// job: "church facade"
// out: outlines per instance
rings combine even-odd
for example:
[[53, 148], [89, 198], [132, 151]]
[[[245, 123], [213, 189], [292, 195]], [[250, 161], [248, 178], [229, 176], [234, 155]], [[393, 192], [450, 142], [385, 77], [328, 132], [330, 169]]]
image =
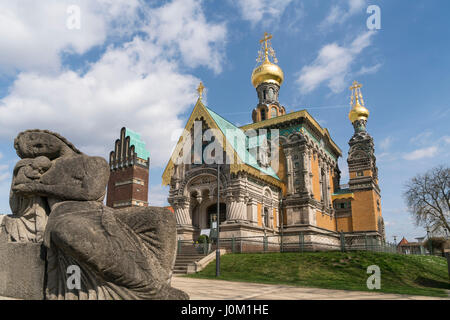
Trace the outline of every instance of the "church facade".
[[276, 60], [274, 52], [270, 45], [270, 36], [266, 33], [261, 41], [260, 64], [252, 72], [252, 83], [257, 92], [258, 103], [252, 114], [253, 123], [238, 128], [202, 103], [203, 84], [199, 86], [199, 98], [163, 174], [163, 185], [170, 185], [168, 200], [176, 215], [178, 239], [196, 240], [203, 229], [210, 229], [212, 220], [219, 219], [221, 237], [244, 237], [282, 234], [287, 237], [305, 233], [305, 242], [314, 248], [337, 246], [343, 233], [347, 237], [364, 234], [384, 242], [384, 226], [381, 210], [381, 200], [373, 139], [366, 130], [369, 112], [364, 106], [360, 84], [354, 82], [350, 88], [352, 92], [351, 109], [349, 118], [354, 128], [354, 133], [349, 142], [350, 148], [347, 160], [350, 180], [347, 187], [341, 186], [338, 159], [343, 155], [326, 128], [322, 128], [316, 120], [305, 110], [289, 113], [279, 102], [278, 98], [284, 75]]

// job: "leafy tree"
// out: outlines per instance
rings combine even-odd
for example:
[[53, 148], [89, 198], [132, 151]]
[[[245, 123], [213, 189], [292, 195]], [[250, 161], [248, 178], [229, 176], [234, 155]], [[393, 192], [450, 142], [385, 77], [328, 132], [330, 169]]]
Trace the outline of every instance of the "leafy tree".
[[439, 230], [447, 230], [450, 234], [450, 167], [441, 165], [430, 170], [423, 174], [420, 174], [414, 177], [406, 183], [406, 188], [404, 195], [409, 210], [413, 215], [418, 226], [431, 227], [431, 231], [435, 232]]

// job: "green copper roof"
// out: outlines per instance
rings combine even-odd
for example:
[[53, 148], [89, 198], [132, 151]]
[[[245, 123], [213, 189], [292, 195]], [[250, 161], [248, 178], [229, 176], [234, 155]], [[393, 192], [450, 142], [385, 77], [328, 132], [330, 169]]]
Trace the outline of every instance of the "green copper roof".
[[[280, 179], [275, 172], [272, 167], [269, 166], [265, 168], [259, 166], [256, 159], [248, 150], [249, 143], [249, 139], [242, 129], [238, 128], [230, 122], [226, 120], [219, 115], [213, 111], [206, 107], [205, 108], [211, 116], [226, 138], [238, 155], [241, 160], [246, 164], [258, 170], [267, 175], [271, 176], [279, 181]], [[251, 144], [255, 144], [254, 138]], [[260, 144], [257, 141], [256, 144]]]
[[126, 134], [125, 132], [126, 137], [130, 137], [130, 146], [134, 146], [135, 148], [135, 154], [136, 152], [138, 158], [140, 158], [144, 160], [146, 160], [150, 157], [150, 153], [146, 150], [145, 145], [145, 141], [144, 143], [141, 139], [141, 135], [127, 128], [126, 129]]

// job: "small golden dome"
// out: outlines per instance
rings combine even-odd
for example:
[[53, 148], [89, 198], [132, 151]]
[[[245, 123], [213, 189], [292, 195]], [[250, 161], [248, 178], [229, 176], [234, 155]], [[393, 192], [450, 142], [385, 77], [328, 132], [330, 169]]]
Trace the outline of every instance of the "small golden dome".
[[348, 115], [350, 120], [353, 124], [356, 120], [366, 120], [366, 122], [368, 118], [370, 113], [368, 109], [364, 107], [364, 101], [362, 96], [361, 89], [362, 85], [356, 81], [355, 80], [350, 88], [352, 92], [351, 98], [351, 102], [352, 108]]
[[251, 80], [254, 87], [256, 88], [262, 83], [274, 83], [280, 86], [284, 79], [284, 74], [281, 68], [277, 65], [271, 62], [267, 59], [260, 65], [255, 68], [252, 73]]
[[[275, 55], [275, 52], [271, 46], [270, 39], [272, 39], [272, 36], [265, 31], [264, 36], [260, 41], [261, 46], [262, 45], [261, 49], [258, 53], [258, 57], [257, 62], [262, 63], [254, 69], [252, 73], [251, 80], [254, 87], [256, 88], [262, 83], [275, 83], [280, 87], [284, 79], [284, 75], [282, 70], [276, 63], [278, 62]], [[269, 59], [269, 55], [273, 59], [273, 64]]]
[[362, 119], [367, 121], [368, 118], [370, 113], [368, 109], [363, 106], [360, 105], [358, 101], [354, 107], [353, 107], [349, 113], [349, 118], [352, 123], [358, 120]]

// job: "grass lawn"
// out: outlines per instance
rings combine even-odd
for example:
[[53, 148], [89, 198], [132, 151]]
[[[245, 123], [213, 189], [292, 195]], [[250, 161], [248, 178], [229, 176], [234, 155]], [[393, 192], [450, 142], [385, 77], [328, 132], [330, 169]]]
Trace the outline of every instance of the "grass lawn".
[[187, 277], [273, 284], [281, 284], [332, 289], [371, 291], [367, 288], [366, 281], [371, 274], [367, 274], [367, 267], [371, 265], [379, 265], [381, 272], [381, 289], [376, 291], [391, 293], [447, 297], [446, 290], [450, 290], [446, 259], [441, 257], [412, 255], [404, 255], [388, 253], [368, 252], [343, 252], [275, 253], [245, 254], [226, 254], [221, 257], [221, 277], [215, 278], [215, 260], [202, 271], [196, 274], [187, 275]]

